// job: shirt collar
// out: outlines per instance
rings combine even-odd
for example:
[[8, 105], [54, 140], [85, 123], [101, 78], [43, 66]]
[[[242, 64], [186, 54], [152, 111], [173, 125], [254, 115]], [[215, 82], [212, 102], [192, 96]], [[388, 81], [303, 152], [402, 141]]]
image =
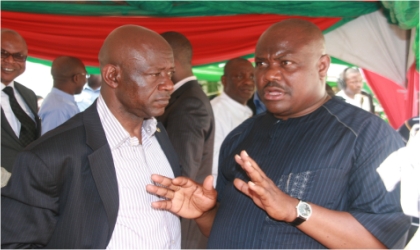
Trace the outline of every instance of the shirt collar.
[[64, 99], [69, 100], [75, 102], [74, 96], [65, 92], [54, 87], [53, 87], [51, 91], [53, 93], [57, 95], [58, 95]]
[[[99, 95], [97, 102], [97, 108], [99, 116], [105, 132], [108, 143], [110, 146], [111, 150], [115, 149], [119, 147], [127, 141], [130, 141], [130, 145], [138, 145], [139, 143], [137, 137], [130, 137], [130, 135], [124, 128], [117, 119], [111, 112], [103, 99], [102, 95]], [[157, 129], [157, 120], [153, 117], [143, 121], [142, 129], [142, 133], [143, 147], [147, 147], [151, 145], [151, 139], [154, 135]]]
[[230, 106], [241, 111], [249, 113], [249, 111], [252, 115], [252, 110], [246, 105], [244, 105], [236, 101], [229, 96], [224, 92], [223, 91], [220, 95], [220, 98], [224, 99], [228, 102]]
[[91, 88], [88, 84], [85, 84], [84, 89], [91, 90], [89, 91], [95, 92], [100, 91], [101, 87], [100, 87], [96, 89], [95, 90]]
[[178, 82], [174, 85], [174, 90], [172, 91], [176, 91], [178, 89], [187, 82], [193, 80], [197, 80], [197, 77], [195, 76], [191, 76], [186, 78], [185, 78]]
[[9, 83], [9, 85], [5, 85], [4, 83], [1, 83], [1, 89], [2, 91], [5, 87], [9, 86], [13, 88], [14, 89], [15, 89], [14, 86], [14, 81], [11, 81], [13, 82]]

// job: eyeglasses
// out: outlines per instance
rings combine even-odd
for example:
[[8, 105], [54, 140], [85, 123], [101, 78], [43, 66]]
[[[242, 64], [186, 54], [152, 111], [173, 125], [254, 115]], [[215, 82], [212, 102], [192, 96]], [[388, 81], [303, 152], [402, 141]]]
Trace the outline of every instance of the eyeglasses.
[[1, 57], [2, 59], [6, 59], [10, 57], [8, 56], [13, 56], [11, 57], [15, 60], [13, 61], [20, 62], [25, 62], [27, 58], [27, 56], [20, 53], [9, 53], [8, 51], [1, 49]]

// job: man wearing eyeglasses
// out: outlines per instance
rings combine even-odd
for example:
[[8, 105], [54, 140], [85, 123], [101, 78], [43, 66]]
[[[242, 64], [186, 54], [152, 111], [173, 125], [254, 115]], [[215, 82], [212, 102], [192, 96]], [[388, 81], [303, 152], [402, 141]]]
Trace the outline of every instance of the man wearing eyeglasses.
[[75, 115], [80, 112], [74, 97], [75, 94], [80, 94], [86, 82], [86, 77], [87, 73], [83, 62], [78, 58], [67, 56], [59, 56], [52, 62], [51, 74], [53, 78], [53, 88], [49, 94], [45, 98], [39, 111], [39, 115], [42, 121], [42, 134], [43, 134], [57, 127]]
[[12, 172], [12, 168], [17, 154], [25, 148], [29, 144], [40, 136], [41, 124], [37, 114], [37, 98], [34, 92], [14, 80], [25, 71], [26, 61], [28, 50], [26, 42], [21, 35], [14, 31], [9, 29], [1, 29], [1, 125], [1, 166], [5, 168], [8, 172]]

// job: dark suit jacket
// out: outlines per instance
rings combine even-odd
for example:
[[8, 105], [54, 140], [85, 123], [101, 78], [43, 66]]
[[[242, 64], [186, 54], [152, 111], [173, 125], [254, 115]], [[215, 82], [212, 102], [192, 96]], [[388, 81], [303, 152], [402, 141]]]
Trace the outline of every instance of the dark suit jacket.
[[211, 174], [212, 166], [213, 149], [215, 128], [213, 112], [208, 98], [197, 81], [193, 80], [188, 82], [172, 93], [169, 103], [163, 115], [156, 118], [163, 124], [167, 131], [170, 139], [180, 159], [182, 168], [182, 174], [198, 182], [202, 183], [205, 177]]
[[[44, 247], [52, 249], [65, 248], [74, 248], [85, 249], [89, 248], [100, 249], [106, 248], [113, 232], [117, 217], [119, 206], [118, 186], [111, 151], [98, 115], [95, 103], [84, 112], [79, 113], [62, 125], [44, 135], [26, 148], [18, 157], [14, 166], [15, 170], [7, 186], [2, 188], [1, 235], [2, 248], [16, 247], [20, 248], [29, 247]], [[162, 125], [158, 124], [162, 132], [156, 132], [156, 136], [176, 176], [181, 174], [179, 162]]]
[[[209, 99], [205, 94], [197, 81], [193, 80], [188, 82], [172, 93], [169, 103], [163, 115], [157, 119], [162, 122], [166, 129], [170, 139], [180, 159], [182, 170], [182, 175], [186, 176], [202, 184], [205, 177], [211, 174], [212, 168], [212, 164], [215, 129], [213, 111]], [[191, 220], [182, 219], [181, 223], [182, 229], [182, 235], [181, 248], [206, 248], [207, 243], [207, 239], [200, 231], [195, 221]]]
[[[21, 143], [11, 127], [4, 113], [3, 109], [1, 109], [1, 166], [5, 168], [7, 171], [12, 172], [12, 168], [17, 155], [20, 152], [25, 148]], [[41, 134], [41, 122], [37, 114], [37, 98], [34, 92], [28, 88], [16, 82], [14, 82], [15, 89], [18, 91], [32, 112], [35, 116], [35, 121], [37, 125], [37, 139]]]

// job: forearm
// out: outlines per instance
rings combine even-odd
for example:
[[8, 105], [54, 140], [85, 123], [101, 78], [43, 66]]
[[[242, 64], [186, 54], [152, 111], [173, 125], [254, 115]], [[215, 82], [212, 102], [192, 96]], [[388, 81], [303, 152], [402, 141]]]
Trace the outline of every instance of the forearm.
[[350, 213], [330, 210], [313, 204], [311, 204], [312, 208], [312, 214], [309, 220], [296, 227], [328, 248], [346, 248], [350, 249], [357, 248], [387, 248], [383, 244], [357, 221]]
[[203, 214], [203, 215], [195, 219], [195, 220], [199, 227], [201, 232], [207, 237], [209, 237], [210, 233], [216, 214], [219, 207], [219, 203], [216, 203], [215, 207], [204, 213]]

